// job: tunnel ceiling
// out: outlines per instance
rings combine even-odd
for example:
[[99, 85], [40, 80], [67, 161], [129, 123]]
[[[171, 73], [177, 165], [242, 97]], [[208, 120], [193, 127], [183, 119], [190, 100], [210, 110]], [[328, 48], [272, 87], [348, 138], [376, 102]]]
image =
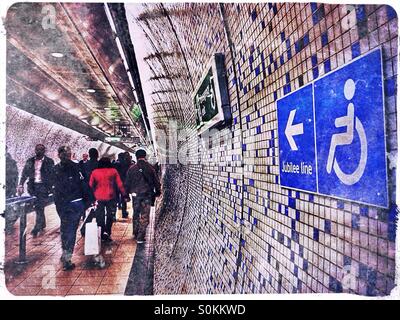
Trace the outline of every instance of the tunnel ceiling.
[[[142, 79], [148, 82], [151, 89], [148, 93], [150, 96], [150, 103], [152, 110], [152, 117], [155, 127], [161, 129], [167, 128], [169, 120], [176, 120], [179, 125], [195, 125], [195, 116], [191, 98], [194, 88], [195, 81], [201, 74], [193, 74], [197, 68], [190, 67], [190, 62], [199, 65], [195, 55], [186, 53], [181, 45], [183, 33], [174, 22], [177, 16], [190, 16], [196, 13], [190, 10], [192, 4], [142, 3], [140, 4], [131, 4], [125, 5], [129, 17], [134, 24], [138, 25], [146, 40], [141, 49], [144, 53], [144, 61], [148, 66], [150, 73], [149, 79]], [[200, 8], [204, 6], [200, 4]]]
[[[20, 108], [46, 119], [71, 128], [92, 138], [102, 140], [108, 135], [114, 135], [115, 125], [122, 124], [131, 124], [131, 135], [140, 137], [143, 144], [146, 136], [143, 119], [133, 112], [137, 105], [138, 92], [134, 93], [122, 58], [118, 49], [116, 36], [111, 27], [103, 4], [62, 3], [16, 3], [9, 9], [6, 20], [7, 40], [7, 104]], [[129, 70], [134, 75], [138, 70]], [[50, 16], [54, 12], [54, 17]]]

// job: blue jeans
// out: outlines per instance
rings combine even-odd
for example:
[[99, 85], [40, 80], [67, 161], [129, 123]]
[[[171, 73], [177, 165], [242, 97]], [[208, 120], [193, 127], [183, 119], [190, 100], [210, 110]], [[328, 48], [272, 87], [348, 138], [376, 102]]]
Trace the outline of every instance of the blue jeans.
[[57, 207], [57, 211], [61, 221], [60, 228], [62, 246], [62, 250], [72, 255], [74, 248], [76, 240], [76, 235], [81, 216], [85, 213], [85, 207], [83, 201], [81, 200], [75, 202], [71, 202], [62, 206]]

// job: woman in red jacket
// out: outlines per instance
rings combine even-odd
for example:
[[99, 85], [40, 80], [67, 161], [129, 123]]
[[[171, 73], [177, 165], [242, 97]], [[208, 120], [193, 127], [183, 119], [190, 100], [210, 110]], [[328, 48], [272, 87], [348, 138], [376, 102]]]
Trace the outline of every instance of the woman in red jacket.
[[112, 167], [111, 159], [104, 157], [99, 160], [98, 168], [93, 171], [90, 177], [89, 184], [93, 191], [95, 197], [97, 201], [96, 216], [97, 223], [101, 228], [102, 240], [110, 242], [111, 240], [111, 232], [113, 221], [113, 216], [116, 210], [117, 192], [117, 187], [121, 194], [125, 196], [126, 194], [122, 181], [116, 169]]

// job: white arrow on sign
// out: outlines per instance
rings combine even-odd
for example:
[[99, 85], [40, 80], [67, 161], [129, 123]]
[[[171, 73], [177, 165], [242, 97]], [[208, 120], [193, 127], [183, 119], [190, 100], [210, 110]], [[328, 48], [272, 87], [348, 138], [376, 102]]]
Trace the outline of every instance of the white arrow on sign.
[[292, 110], [291, 109], [289, 116], [285, 131], [285, 134], [289, 143], [291, 150], [297, 151], [298, 149], [296, 144], [293, 138], [293, 136], [303, 134], [304, 132], [303, 127], [303, 123], [298, 123], [300, 124], [293, 125], [293, 121], [296, 113], [296, 109]]

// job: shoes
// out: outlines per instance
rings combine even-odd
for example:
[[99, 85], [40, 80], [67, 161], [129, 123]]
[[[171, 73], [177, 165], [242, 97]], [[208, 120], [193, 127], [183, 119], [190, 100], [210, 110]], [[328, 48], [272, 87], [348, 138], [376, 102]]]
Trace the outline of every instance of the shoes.
[[139, 239], [141, 240], [137, 240], [137, 244], [141, 244], [145, 243], [145, 240], [143, 239]]
[[70, 261], [67, 261], [63, 263], [63, 271], [69, 271], [74, 269], [75, 268], [75, 264]]
[[113, 241], [111, 237], [107, 234], [106, 233], [101, 236], [101, 240], [105, 242], [111, 242]]

